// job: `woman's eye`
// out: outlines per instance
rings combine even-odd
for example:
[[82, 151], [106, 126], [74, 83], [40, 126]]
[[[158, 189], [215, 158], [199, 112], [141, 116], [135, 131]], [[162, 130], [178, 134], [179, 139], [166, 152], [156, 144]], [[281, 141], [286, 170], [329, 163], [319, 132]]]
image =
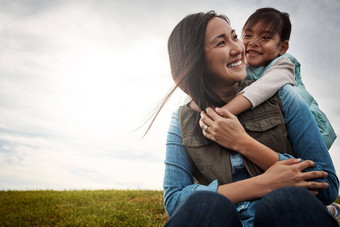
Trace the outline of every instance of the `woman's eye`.
[[264, 36], [265, 37], [261, 37], [263, 38], [261, 39], [268, 40], [272, 38], [268, 36]]
[[238, 35], [234, 35], [233, 38], [235, 40], [239, 39], [238, 38]]
[[225, 41], [221, 41], [216, 45], [219, 46], [225, 44]]
[[242, 36], [244, 37], [242, 38], [250, 38], [251, 36], [246, 34]]

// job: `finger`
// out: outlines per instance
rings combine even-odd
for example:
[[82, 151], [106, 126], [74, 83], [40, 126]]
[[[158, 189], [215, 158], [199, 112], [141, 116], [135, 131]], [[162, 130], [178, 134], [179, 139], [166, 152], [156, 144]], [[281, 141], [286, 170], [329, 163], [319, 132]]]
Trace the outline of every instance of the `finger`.
[[200, 115], [201, 117], [200, 121], [201, 120], [205, 125], [210, 126], [213, 124], [213, 120], [203, 111], [202, 110]]
[[309, 190], [315, 197], [318, 193], [318, 191], [316, 190]]
[[204, 113], [208, 118], [212, 119], [207, 110], [212, 109], [208, 107], [205, 111], [201, 111], [201, 113]]
[[210, 135], [208, 129], [209, 131], [209, 126], [207, 125], [200, 119], [199, 122], [199, 124], [202, 130], [203, 135], [207, 138], [210, 139], [212, 139]]
[[201, 118], [199, 121], [200, 128], [201, 126], [202, 130], [205, 124], [202, 120]]
[[284, 160], [277, 162], [285, 165], [290, 165], [297, 164], [301, 162], [301, 158], [293, 159], [295, 158], [292, 158]]
[[299, 163], [298, 166], [299, 169], [302, 170], [306, 169], [310, 167], [314, 167], [315, 165], [316, 164], [312, 161], [310, 160], [306, 160], [304, 161]]
[[217, 120], [217, 119], [223, 117], [221, 116], [215, 112], [212, 108], [208, 107], [207, 109], [206, 107], [206, 112], [209, 117], [214, 121]]
[[305, 182], [304, 185], [305, 185], [304, 187], [310, 190], [324, 189], [329, 187], [328, 183], [324, 182], [319, 182], [311, 181], [307, 181], [309, 182]]
[[203, 131], [207, 131], [207, 129], [209, 126], [208, 125], [204, 123], [202, 119], [200, 119], [199, 122], [199, 124], [201, 128]]
[[311, 171], [307, 172], [303, 172], [302, 174], [302, 178], [305, 180], [320, 178], [323, 178], [328, 176], [328, 173], [324, 171]]
[[236, 116], [234, 115], [226, 109], [218, 108], [219, 107], [215, 108], [215, 111], [220, 115], [226, 118], [232, 118]]
[[205, 124], [204, 123], [201, 119], [199, 122], [199, 124], [202, 130], [203, 135], [207, 138], [211, 140], [212, 140], [212, 138], [208, 131], [209, 128], [210, 127]]

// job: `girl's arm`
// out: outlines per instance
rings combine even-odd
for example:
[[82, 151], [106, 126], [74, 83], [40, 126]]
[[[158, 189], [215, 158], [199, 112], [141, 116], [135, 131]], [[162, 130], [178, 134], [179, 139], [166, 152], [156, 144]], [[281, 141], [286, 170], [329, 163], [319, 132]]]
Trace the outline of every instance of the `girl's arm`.
[[226, 109], [233, 114], [236, 115], [245, 111], [249, 109], [254, 108], [262, 103], [274, 95], [280, 88], [286, 84], [296, 85], [294, 72], [295, 66], [289, 59], [285, 58], [281, 58], [274, 63], [274, 65], [264, 72], [263, 76], [259, 79], [250, 85], [245, 88], [233, 99], [224, 106], [223, 105], [222, 109]]

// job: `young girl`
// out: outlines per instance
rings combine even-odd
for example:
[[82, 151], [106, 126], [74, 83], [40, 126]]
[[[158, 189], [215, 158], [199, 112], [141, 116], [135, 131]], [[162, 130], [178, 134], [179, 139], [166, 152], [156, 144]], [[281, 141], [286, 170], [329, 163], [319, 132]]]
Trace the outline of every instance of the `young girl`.
[[246, 54], [246, 60], [248, 65], [247, 70], [247, 79], [254, 80], [258, 80], [243, 90], [231, 101], [223, 107], [236, 115], [250, 108], [254, 108], [272, 96], [285, 84], [293, 84], [300, 95], [308, 105], [316, 121], [324, 141], [328, 149], [330, 148], [336, 138], [336, 135], [332, 127], [325, 114], [320, 110], [316, 101], [305, 88], [300, 75], [300, 63], [293, 56], [286, 53], [288, 49], [291, 30], [291, 24], [288, 14], [272, 8], [261, 8], [251, 15], [245, 23], [242, 33], [243, 42], [245, 46]]
[[[235, 115], [240, 113], [248, 109], [256, 107], [271, 97], [285, 84], [293, 84], [300, 95], [308, 105], [316, 121], [324, 141], [328, 149], [329, 149], [336, 138], [336, 135], [332, 127], [325, 114], [320, 110], [316, 101], [305, 88], [300, 76], [300, 63], [293, 56], [286, 53], [288, 49], [291, 30], [291, 24], [288, 14], [272, 8], [261, 8], [251, 15], [245, 23], [242, 33], [243, 42], [245, 46], [247, 66], [247, 78], [251, 80], [256, 81], [244, 89], [231, 101], [222, 108], [225, 108]], [[333, 203], [332, 205], [328, 206], [329, 211], [340, 221], [339, 209], [339, 205]]]

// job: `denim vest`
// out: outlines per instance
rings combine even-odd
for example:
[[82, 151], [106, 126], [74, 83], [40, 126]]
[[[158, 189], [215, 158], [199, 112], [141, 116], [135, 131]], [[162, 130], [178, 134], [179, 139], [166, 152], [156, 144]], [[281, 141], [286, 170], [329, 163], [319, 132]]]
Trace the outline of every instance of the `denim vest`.
[[[179, 118], [183, 142], [194, 164], [194, 178], [197, 183], [207, 185], [217, 178], [219, 184], [225, 184], [233, 182], [230, 158], [230, 153], [235, 152], [229, 149], [225, 148], [214, 142], [209, 140], [203, 136], [201, 131], [196, 131], [196, 119], [199, 119], [199, 113], [184, 105], [179, 108]], [[254, 109], [245, 111], [237, 116], [243, 127], [250, 136], [277, 152], [286, 153], [293, 155], [293, 150], [288, 138], [288, 135], [283, 114], [283, 109], [279, 95], [277, 93], [265, 102]], [[244, 164], [249, 174], [253, 177], [264, 172], [248, 159], [242, 155]], [[245, 86], [248, 82], [241, 82], [241, 87]]]

